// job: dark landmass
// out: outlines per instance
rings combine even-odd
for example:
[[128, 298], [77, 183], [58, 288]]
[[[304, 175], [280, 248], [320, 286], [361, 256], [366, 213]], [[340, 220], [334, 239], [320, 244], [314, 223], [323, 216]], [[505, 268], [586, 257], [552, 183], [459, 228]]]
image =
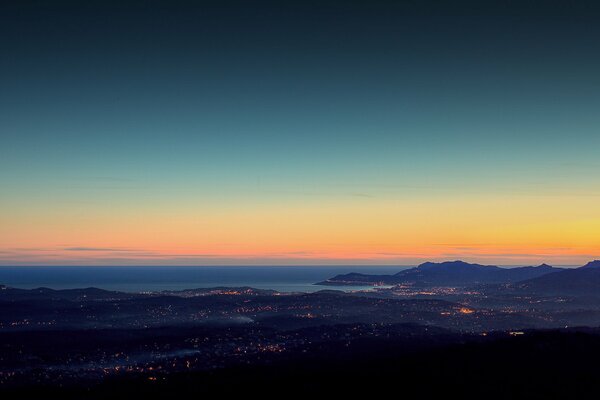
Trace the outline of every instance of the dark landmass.
[[[487, 336], [468, 336], [436, 332], [431, 334], [418, 327], [399, 327], [397, 331], [390, 329], [388, 337], [346, 337], [343, 328], [338, 331], [342, 336], [316, 343], [297, 351], [290, 351], [283, 358], [269, 354], [230, 364], [226, 367], [197, 370], [186, 370], [185, 358], [177, 359], [172, 367], [107, 375], [102, 381], [88, 381], [80, 375], [76, 384], [62, 386], [41, 384], [7, 388], [2, 392], [4, 398], [22, 398], [26, 396], [61, 398], [174, 398], [231, 395], [267, 398], [294, 396], [416, 396], [422, 398], [457, 396], [470, 399], [543, 399], [588, 398], [600, 389], [600, 365], [596, 361], [600, 355], [600, 332], [596, 329], [581, 329], [526, 332], [522, 335], [498, 334]], [[49, 377], [57, 373], [51, 370], [45, 372]], [[155, 332], [148, 332], [151, 338]]]
[[244, 288], [216, 288], [142, 294], [132, 294], [106, 291], [94, 288], [75, 291], [69, 290], [29, 290], [6, 288], [0, 291], [0, 331], [27, 331], [83, 328], [87, 329], [144, 328], [179, 325], [214, 325], [251, 324], [282, 329], [310, 326], [355, 323], [410, 323], [423, 324], [467, 331], [479, 331], [520, 327], [551, 326], [537, 316], [502, 312], [488, 309], [476, 310], [467, 309], [461, 304], [439, 299], [401, 299], [375, 293], [354, 294], [337, 291], [323, 291], [309, 294], [301, 293], [288, 294]]
[[594, 260], [581, 267], [581, 269], [600, 269], [600, 260]]
[[[296, 395], [312, 396], [325, 394], [333, 396], [384, 396], [388, 393], [399, 397], [414, 396], [421, 398], [458, 395], [462, 398], [506, 398], [585, 398], [599, 389], [597, 377], [600, 368], [592, 359], [600, 354], [600, 341], [597, 333], [567, 332], [544, 332], [521, 338], [496, 338], [486, 341], [447, 337], [435, 343], [394, 340], [368, 340], [350, 344], [332, 343], [321, 347], [310, 356], [265, 367], [242, 367], [213, 374], [181, 374], [155, 384], [146, 380], [138, 383], [124, 382], [129, 391], [157, 396], [161, 394], [227, 393], [241, 395], [253, 394], [267, 396], [279, 395], [292, 392]], [[123, 381], [114, 380], [97, 389], [101, 393], [113, 393], [123, 390]]]
[[449, 262], [437, 263], [426, 262], [417, 267], [401, 271], [393, 275], [372, 275], [355, 273], [339, 275], [317, 284], [334, 286], [349, 285], [391, 285], [408, 284], [422, 286], [450, 285], [457, 286], [469, 286], [479, 284], [508, 283], [531, 279], [562, 270], [545, 264], [535, 267], [502, 268], [495, 266], [472, 264], [461, 261], [453, 261]]
[[537, 278], [523, 281], [509, 287], [519, 292], [534, 294], [553, 295], [575, 295], [580, 296], [584, 295], [593, 296], [600, 296], [600, 268], [595, 266], [590, 267], [591, 263], [580, 268], [548, 274]]
[[0, 286], [0, 393], [4, 397], [55, 395], [74, 398], [122, 395], [150, 398], [210, 394], [259, 394], [263, 396], [312, 393], [377, 395], [381, 391], [394, 391], [401, 395], [430, 395], [454, 393], [464, 397], [507, 398], [573, 398], [597, 388], [596, 377], [600, 369], [595, 358], [600, 355], [600, 271], [595, 262], [574, 270], [559, 270], [546, 266], [520, 269], [520, 276], [546, 271], [545, 275], [513, 282], [464, 285], [473, 276], [500, 272], [494, 267], [452, 262], [439, 264], [426, 263], [410, 274], [429, 277], [425, 284], [399, 284], [370, 291], [343, 292], [328, 289], [314, 293], [280, 293], [275, 291], [227, 287], [160, 292], [124, 293], [93, 288], [62, 290], [43, 288], [29, 290]]

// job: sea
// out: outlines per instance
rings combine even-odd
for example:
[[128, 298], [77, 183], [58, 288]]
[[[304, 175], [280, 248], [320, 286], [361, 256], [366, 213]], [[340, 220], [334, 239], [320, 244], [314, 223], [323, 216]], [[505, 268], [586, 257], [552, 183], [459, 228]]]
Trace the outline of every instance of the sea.
[[240, 287], [245, 286], [260, 289], [270, 289], [282, 292], [313, 292], [325, 289], [332, 289], [348, 291], [369, 290], [372, 286], [323, 286], [314, 284], [340, 274], [355, 272], [369, 274], [394, 274], [409, 267], [379, 266], [266, 266], [262, 267], [248, 266], [204, 266], [200, 267], [184, 266], [135, 266], [105, 266], [101, 267], [79, 266], [20, 266], [18, 267], [0, 267], [0, 285], [28, 289], [43, 287], [55, 289], [66, 289], [94, 287], [109, 290], [128, 292], [155, 292], [167, 290], [178, 290], [215, 287]]

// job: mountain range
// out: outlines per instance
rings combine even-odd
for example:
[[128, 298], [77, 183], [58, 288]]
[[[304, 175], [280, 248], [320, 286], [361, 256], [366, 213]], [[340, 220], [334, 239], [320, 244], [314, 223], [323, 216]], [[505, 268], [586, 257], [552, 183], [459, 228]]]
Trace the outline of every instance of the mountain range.
[[[373, 275], [354, 273], [338, 275], [317, 284], [322, 285], [338, 286], [349, 285], [390, 285], [409, 284], [417, 286], [468, 286], [482, 284], [498, 284], [513, 283], [536, 279], [547, 275], [567, 271], [562, 268], [558, 268], [545, 264], [534, 266], [510, 268], [502, 268], [497, 266], [474, 264], [461, 261], [450, 261], [440, 263], [426, 262], [416, 267], [401, 271], [393, 275]], [[594, 261], [581, 268], [588, 269], [600, 268], [600, 261]]]
[[594, 260], [581, 267], [573, 269], [566, 269], [562, 271], [548, 274], [532, 279], [521, 281], [514, 285], [513, 290], [542, 295], [573, 295], [600, 296], [600, 260]]

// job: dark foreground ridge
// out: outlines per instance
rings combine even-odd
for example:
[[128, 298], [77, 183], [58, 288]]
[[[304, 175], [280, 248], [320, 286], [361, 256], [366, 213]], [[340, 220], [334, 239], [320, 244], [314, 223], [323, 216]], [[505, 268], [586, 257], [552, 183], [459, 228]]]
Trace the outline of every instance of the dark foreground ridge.
[[36, 396], [80, 399], [85, 398], [178, 398], [222, 395], [253, 396], [272, 398], [291, 395], [314, 396], [383, 396], [393, 394], [400, 397], [415, 396], [422, 398], [458, 396], [469, 399], [551, 399], [584, 398], [600, 389], [598, 378], [600, 366], [596, 361], [600, 355], [600, 332], [596, 330], [529, 331], [520, 336], [500, 335], [484, 338], [449, 335], [383, 338], [355, 340], [333, 340], [316, 345], [308, 352], [289, 353], [286, 358], [274, 359], [267, 358], [248, 364], [238, 364], [223, 368], [194, 371], [173, 371], [159, 370], [110, 376], [102, 381], [89, 383], [80, 380], [77, 384], [60, 387], [44, 385], [5, 389], [3, 395], [7, 397]]

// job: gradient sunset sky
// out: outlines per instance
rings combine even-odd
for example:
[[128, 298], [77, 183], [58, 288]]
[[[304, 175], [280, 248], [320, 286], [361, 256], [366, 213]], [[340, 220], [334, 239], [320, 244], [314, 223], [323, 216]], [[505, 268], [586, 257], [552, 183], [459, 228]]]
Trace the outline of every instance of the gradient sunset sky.
[[0, 2], [0, 265], [156, 265], [413, 264], [427, 260], [457, 259], [507, 265], [537, 264], [578, 265], [600, 256], [600, 7], [591, 2], [493, 1], [488, 2], [408, 1], [237, 1], [15, 1]]

